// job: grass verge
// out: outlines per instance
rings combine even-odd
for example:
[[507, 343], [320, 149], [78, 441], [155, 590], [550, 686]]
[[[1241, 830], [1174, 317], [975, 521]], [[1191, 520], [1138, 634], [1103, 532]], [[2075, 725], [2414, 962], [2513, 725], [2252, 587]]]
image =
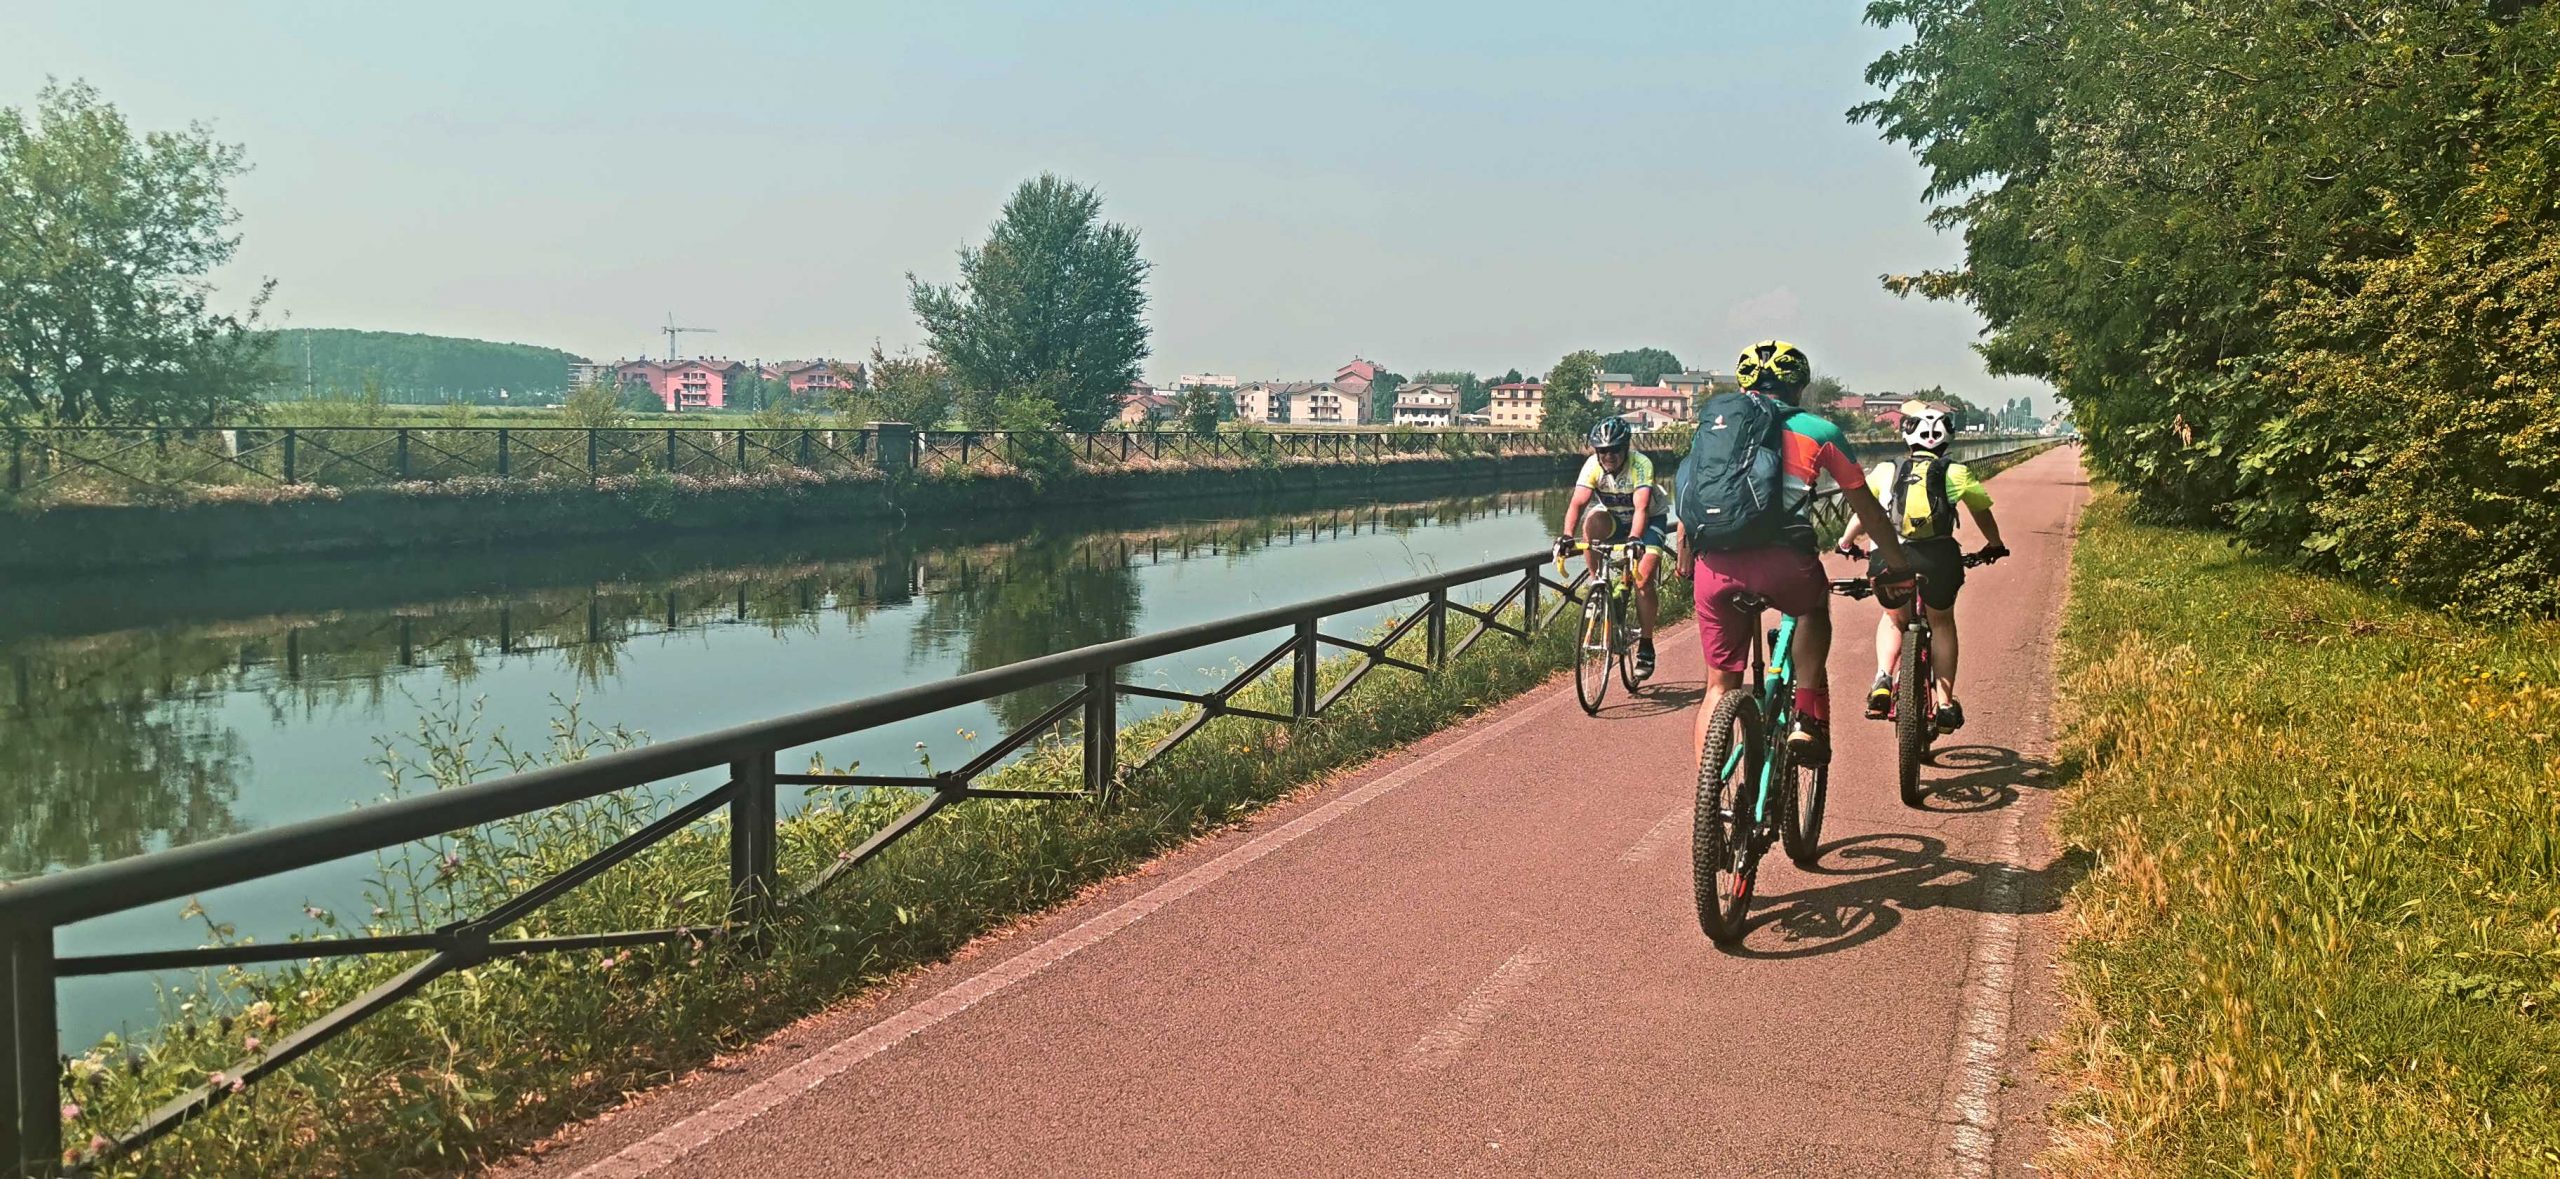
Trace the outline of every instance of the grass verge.
[[2084, 515], [2060, 660], [2067, 699], [2065, 839], [2094, 854], [2096, 868], [2075, 893], [2064, 984], [2070, 1011], [2057, 1055], [2074, 1086], [2048, 1161], [2074, 1175], [2548, 1175], [2560, 1172], [2560, 648], [2560, 624], [2500, 629], [2465, 623], [2325, 579], [2290, 572], [2211, 533], [2147, 526], [2128, 517], [2128, 499], [2102, 491]]
[[[739, 957], [719, 943], [558, 954], [498, 961], [445, 978], [134, 1156], [104, 1161], [101, 1175], [435, 1174], [472, 1169], [804, 1015], [938, 959], [1004, 921], [1067, 901], [1083, 889], [1276, 799], [1532, 688], [1570, 663], [1572, 612], [1529, 643], [1492, 635], [1432, 678], [1381, 668], [1317, 720], [1290, 726], [1231, 716], [1217, 721], [1131, 782], [1121, 805], [981, 800], [953, 807], [772, 929], [766, 957]], [[65, 1140], [79, 1151], [245, 1056], [419, 959], [390, 955], [212, 976], [166, 998], [170, 1023], [143, 1043], [108, 1041], [66, 1062]], [[425, 929], [488, 909], [638, 826], [664, 799], [626, 796], [563, 808], [384, 855], [369, 916], [311, 912], [315, 937]], [[697, 826], [557, 900], [504, 935], [525, 938], [718, 921], [727, 896], [726, 834], [715, 821]], [[457, 708], [386, 751], [381, 765], [398, 790], [445, 787], [521, 766], [573, 759], [635, 739], [584, 725], [571, 709], [544, 748], [522, 752], [484, 737], [472, 712]], [[783, 826], [784, 881], [807, 880], [908, 806], [913, 796], [888, 790], [825, 795]], [[981, 782], [1019, 790], [1072, 788], [1080, 772], [1079, 748], [1053, 742]], [[1174, 711], [1123, 730], [1124, 757], [1136, 755], [1185, 717]], [[1286, 675], [1250, 687], [1239, 703], [1286, 712]], [[1355, 666], [1350, 656], [1326, 662], [1320, 678], [1328, 689]], [[1666, 622], [1685, 613], [1686, 594], [1665, 592]], [[205, 914], [209, 942], [229, 940], [230, 930]], [[1397, 654], [1420, 662], [1418, 629]]]

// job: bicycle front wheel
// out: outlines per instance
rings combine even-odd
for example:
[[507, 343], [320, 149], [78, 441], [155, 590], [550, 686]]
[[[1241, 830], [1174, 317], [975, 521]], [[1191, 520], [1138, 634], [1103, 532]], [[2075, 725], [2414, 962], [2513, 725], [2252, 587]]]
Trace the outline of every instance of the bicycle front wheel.
[[1921, 651], [1928, 639], [1925, 632], [1916, 627], [1906, 631], [1897, 669], [1894, 711], [1899, 796], [1906, 806], [1920, 808], [1924, 794], [1920, 780], [1920, 768], [1929, 744], [1931, 685], [1926, 682], [1930, 674]]
[[1575, 681], [1578, 699], [1586, 714], [1596, 714], [1606, 694], [1613, 652], [1607, 586], [1603, 583], [1593, 585], [1585, 601], [1575, 668]]
[[1620, 681], [1630, 694], [1639, 694], [1640, 683], [1636, 676], [1634, 656], [1635, 649], [1634, 630], [1629, 624], [1630, 604], [1621, 597], [1613, 610], [1613, 645], [1616, 649], [1615, 661]]
[[1747, 691], [1728, 692], [1715, 708], [1699, 766], [1693, 820], [1693, 894], [1701, 929], [1715, 944], [1731, 945], [1743, 937], [1757, 862], [1752, 836], [1758, 802], [1757, 789], [1765, 758], [1758, 703]]

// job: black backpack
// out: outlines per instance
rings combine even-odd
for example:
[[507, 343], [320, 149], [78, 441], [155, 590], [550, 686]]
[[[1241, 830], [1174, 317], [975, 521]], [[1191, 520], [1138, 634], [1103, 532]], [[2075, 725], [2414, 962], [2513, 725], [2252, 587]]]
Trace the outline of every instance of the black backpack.
[[1676, 476], [1675, 504], [1693, 551], [1727, 551], [1771, 547], [1785, 542], [1796, 516], [1784, 502], [1780, 435], [1785, 421], [1795, 410], [1761, 396], [1741, 391], [1715, 394], [1700, 406], [1691, 447]]
[[[1885, 505], [1888, 517], [1894, 520], [1901, 536], [1907, 540], [1951, 536], [1959, 524], [1947, 491], [1948, 463], [1943, 457], [1926, 454], [1907, 455], [1897, 462], [1889, 489], [1890, 499]], [[1911, 494], [1916, 482], [1921, 493], [1916, 499]]]

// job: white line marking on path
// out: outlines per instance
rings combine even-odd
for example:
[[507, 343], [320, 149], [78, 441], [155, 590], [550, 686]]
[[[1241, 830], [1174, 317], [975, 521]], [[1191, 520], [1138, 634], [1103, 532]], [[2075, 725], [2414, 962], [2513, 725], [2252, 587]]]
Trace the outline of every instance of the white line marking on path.
[[[2002, 866], [1985, 885], [1985, 913], [1973, 945], [1964, 994], [1956, 1056], [1940, 1115], [1951, 1127], [1942, 1173], [1953, 1179], [1989, 1179], [1997, 1163], [1997, 1125], [2020, 933], [2019, 877], [2023, 873], [2021, 828], [2026, 800], [2022, 797], [2003, 811], [1994, 863]], [[2069, 604], [2070, 566], [2066, 557], [2060, 595], [2046, 635], [2048, 651], [2061, 613]], [[2081, 504], [2074, 502], [2065, 518], [2063, 536], [2075, 545]], [[2038, 724], [2050, 724], [2050, 713], [2038, 718]]]
[[1684, 805], [1671, 811], [1650, 828], [1618, 857], [1620, 863], [1632, 864], [1648, 860], [1663, 850], [1678, 832], [1680, 824], [1691, 816], [1693, 805]]
[[1500, 1008], [1547, 966], [1545, 960], [1525, 945], [1480, 982], [1468, 995], [1407, 1050], [1402, 1067], [1406, 1072], [1432, 1072], [1447, 1067], [1480, 1038]]
[[1571, 697], [1558, 691], [1310, 811], [1194, 869], [890, 1017], [866, 1027], [790, 1067], [669, 1126], [646, 1139], [576, 1172], [571, 1179], [640, 1179], [670, 1165], [762, 1115], [844, 1073], [864, 1061], [1125, 930], [1143, 918], [1279, 850], [1376, 799], [1528, 723]]

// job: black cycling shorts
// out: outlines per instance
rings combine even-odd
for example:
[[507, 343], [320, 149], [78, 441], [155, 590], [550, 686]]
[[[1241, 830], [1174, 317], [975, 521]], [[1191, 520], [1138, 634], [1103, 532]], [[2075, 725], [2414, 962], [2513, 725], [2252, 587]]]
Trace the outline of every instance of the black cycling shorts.
[[[1951, 612], [1965, 580], [1962, 546], [1955, 537], [1905, 539], [1902, 546], [1909, 555], [1913, 567], [1922, 577], [1921, 598], [1930, 609]], [[1899, 608], [1908, 601], [1904, 594], [1879, 587], [1878, 601], [1889, 608]], [[1888, 569], [1881, 556], [1870, 556], [1870, 577], [1883, 577]]]

